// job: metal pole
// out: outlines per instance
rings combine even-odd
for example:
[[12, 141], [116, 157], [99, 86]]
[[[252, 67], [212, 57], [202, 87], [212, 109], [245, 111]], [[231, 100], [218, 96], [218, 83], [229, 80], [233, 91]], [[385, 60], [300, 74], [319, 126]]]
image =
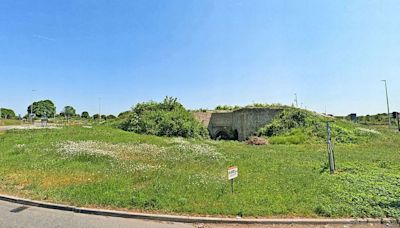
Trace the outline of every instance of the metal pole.
[[99, 123], [101, 120], [101, 98], [99, 98]]
[[400, 113], [397, 112], [396, 115], [398, 125], [398, 129], [400, 132]]
[[33, 99], [31, 107], [30, 112], [31, 123], [33, 124], [34, 122], [33, 118], [33, 114], [34, 100], [34, 92], [37, 90], [32, 90], [32, 101]]
[[327, 131], [327, 144], [328, 156], [330, 172], [332, 174], [334, 174], [335, 170], [335, 161], [333, 148], [332, 144], [331, 135], [331, 128], [329, 123], [328, 121], [326, 125]]
[[233, 195], [234, 192], [234, 179], [231, 179], [231, 189]]
[[382, 80], [385, 84], [386, 98], [387, 102], [388, 116], [388, 126], [390, 129], [391, 125], [391, 120], [390, 111], [389, 102], [388, 95], [387, 82], [386, 80]]

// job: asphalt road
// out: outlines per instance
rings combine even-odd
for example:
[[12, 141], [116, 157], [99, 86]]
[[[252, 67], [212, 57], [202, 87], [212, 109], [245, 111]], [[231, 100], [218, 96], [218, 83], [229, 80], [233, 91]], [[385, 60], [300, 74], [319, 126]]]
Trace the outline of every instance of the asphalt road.
[[16, 204], [0, 201], [0, 227], [3, 228], [110, 228], [108, 227], [117, 228], [137, 227], [150, 228], [172, 227], [183, 228], [195, 227], [191, 224], [157, 222], [151, 221], [131, 219], [117, 218], [91, 215], [79, 214], [71, 212], [60, 211], [33, 207], [28, 207], [18, 204]]

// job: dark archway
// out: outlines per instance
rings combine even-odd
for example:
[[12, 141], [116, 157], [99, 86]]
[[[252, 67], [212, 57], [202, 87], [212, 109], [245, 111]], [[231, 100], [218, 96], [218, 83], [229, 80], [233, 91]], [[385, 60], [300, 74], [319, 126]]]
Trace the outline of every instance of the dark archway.
[[216, 133], [216, 140], [238, 140], [238, 132], [237, 130], [233, 131], [221, 130]]

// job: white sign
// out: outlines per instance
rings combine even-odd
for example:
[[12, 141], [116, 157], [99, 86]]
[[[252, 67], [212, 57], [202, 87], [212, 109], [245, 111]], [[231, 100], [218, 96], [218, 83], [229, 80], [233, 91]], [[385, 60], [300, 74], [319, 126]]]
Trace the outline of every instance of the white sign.
[[236, 167], [229, 167], [228, 170], [228, 180], [230, 180], [234, 179], [238, 177], [238, 168]]

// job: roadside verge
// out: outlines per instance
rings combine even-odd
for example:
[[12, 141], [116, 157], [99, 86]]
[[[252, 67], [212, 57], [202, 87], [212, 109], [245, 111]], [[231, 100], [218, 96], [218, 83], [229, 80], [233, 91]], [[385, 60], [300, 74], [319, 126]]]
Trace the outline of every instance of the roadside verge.
[[260, 219], [226, 218], [204, 217], [182, 216], [157, 214], [137, 213], [119, 211], [98, 209], [84, 208], [38, 201], [4, 195], [0, 195], [0, 200], [23, 205], [57, 210], [69, 212], [103, 216], [135, 219], [139, 219], [170, 222], [191, 223], [228, 224], [264, 224], [269, 225], [276, 224], [311, 225], [335, 225], [366, 224], [398, 224], [398, 220], [393, 219], [321, 219], [296, 218], [286, 219]]

